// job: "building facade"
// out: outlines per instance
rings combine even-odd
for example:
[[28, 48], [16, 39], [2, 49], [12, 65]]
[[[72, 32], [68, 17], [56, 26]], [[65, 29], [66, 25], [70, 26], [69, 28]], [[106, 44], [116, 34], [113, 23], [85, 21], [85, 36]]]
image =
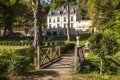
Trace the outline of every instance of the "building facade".
[[[55, 35], [60, 36], [64, 35], [65, 37], [66, 33], [66, 29], [68, 26], [68, 9], [67, 5], [66, 7], [64, 6], [59, 8], [58, 8], [54, 10], [49, 11], [47, 18], [47, 28], [43, 30], [45, 36], [46, 35]], [[69, 7], [70, 9], [70, 27], [71, 35], [76, 35], [77, 33], [82, 31], [83, 32], [87, 30], [87, 28], [88, 30], [91, 25], [92, 27], [92, 23], [91, 20], [87, 20], [83, 21], [76, 19], [79, 17], [77, 16], [81, 17], [79, 16], [81, 15], [77, 15], [77, 11], [79, 8], [79, 6], [77, 5], [73, 5], [75, 6], [71, 6]]]

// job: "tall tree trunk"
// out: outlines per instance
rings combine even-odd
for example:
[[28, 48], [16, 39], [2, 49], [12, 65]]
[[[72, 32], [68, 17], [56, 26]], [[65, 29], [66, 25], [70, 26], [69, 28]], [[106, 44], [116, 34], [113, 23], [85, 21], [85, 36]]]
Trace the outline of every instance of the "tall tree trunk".
[[40, 0], [37, 0], [37, 2], [35, 6], [33, 7], [34, 19], [34, 37], [33, 46], [36, 47], [40, 45], [42, 45], [42, 34], [41, 21], [41, 7]]
[[41, 48], [40, 45], [42, 45], [42, 33], [41, 20], [42, 19], [41, 16], [41, 5], [40, 0], [36, 0], [36, 2], [33, 8], [34, 18], [34, 37], [33, 46], [37, 48], [37, 54], [38, 58], [37, 65], [38, 63], [37, 67], [39, 70], [40, 66], [40, 57], [41, 53], [40, 55]]
[[67, 2], [68, 10], [68, 20], [67, 33], [67, 41], [70, 41], [70, 13], [69, 2]]

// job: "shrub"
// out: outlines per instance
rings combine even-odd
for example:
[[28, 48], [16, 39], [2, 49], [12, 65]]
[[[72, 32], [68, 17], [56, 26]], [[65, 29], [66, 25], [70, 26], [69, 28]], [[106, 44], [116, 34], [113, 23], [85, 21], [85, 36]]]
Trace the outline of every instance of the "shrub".
[[28, 57], [30, 62], [33, 63], [34, 62], [34, 58], [36, 55], [36, 49], [32, 47], [28, 48], [17, 50], [15, 52], [17, 55], [24, 56]]
[[4, 59], [0, 59], [0, 76], [4, 76], [4, 73], [5, 75], [8, 71], [8, 65], [9, 65], [8, 61]]
[[15, 50], [17, 51], [5, 50], [0, 50], [0, 76], [5, 74], [5, 73], [9, 72], [9, 74], [14, 74], [17, 75], [15, 74], [20, 75], [25, 74], [30, 68], [31, 70], [31, 63], [33, 63], [34, 62], [35, 50], [34, 48], [25, 48], [27, 49]]
[[9, 62], [10, 56], [8, 52], [9, 51], [4, 50], [0, 50], [0, 78], [6, 76], [7, 71], [8, 73]]
[[62, 45], [61, 48], [61, 52], [64, 53], [70, 49], [74, 49], [75, 45], [74, 43], [66, 43]]
[[21, 75], [26, 73], [29, 69], [30, 63], [29, 58], [25, 56], [19, 56], [17, 55], [13, 57], [9, 67], [9, 72], [13, 74]]
[[108, 75], [114, 74], [118, 74], [118, 68], [119, 70], [118, 66], [119, 65], [115, 63], [117, 62], [115, 62], [111, 59], [107, 59], [105, 63], [104, 64], [104, 69], [105, 73], [110, 74]]
[[[91, 51], [92, 52], [96, 54], [97, 54], [100, 59], [100, 73], [102, 76], [102, 70], [103, 72], [102, 68], [103, 64], [102, 64], [104, 59], [104, 62], [106, 57], [104, 56], [109, 55], [110, 56], [115, 54], [118, 50], [118, 44], [116, 38], [115, 38], [112, 36], [108, 34], [101, 33], [97, 33], [93, 35], [92, 35], [89, 41], [89, 47]], [[107, 64], [107, 62], [104, 63]]]
[[104, 55], [112, 55], [116, 53], [118, 49], [118, 44], [115, 38], [110, 35], [106, 35], [101, 33], [97, 33], [93, 35], [92, 35], [90, 39], [89, 40], [89, 47], [92, 52], [99, 55], [99, 56]]

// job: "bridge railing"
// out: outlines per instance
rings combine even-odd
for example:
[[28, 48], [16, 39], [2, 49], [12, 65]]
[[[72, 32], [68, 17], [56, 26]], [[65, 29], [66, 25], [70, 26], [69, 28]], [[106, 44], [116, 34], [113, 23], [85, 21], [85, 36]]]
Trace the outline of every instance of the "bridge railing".
[[60, 60], [61, 54], [60, 47], [61, 49], [60, 45], [54, 45], [52, 46], [42, 46], [40, 52], [40, 67], [43, 68], [50, 65], [51, 64], [59, 60]]
[[81, 67], [81, 63], [83, 62], [84, 58], [85, 49], [85, 45], [81, 46], [76, 46], [75, 49], [75, 54], [74, 55], [75, 59], [74, 72], [75, 73], [79, 72], [79, 71]]

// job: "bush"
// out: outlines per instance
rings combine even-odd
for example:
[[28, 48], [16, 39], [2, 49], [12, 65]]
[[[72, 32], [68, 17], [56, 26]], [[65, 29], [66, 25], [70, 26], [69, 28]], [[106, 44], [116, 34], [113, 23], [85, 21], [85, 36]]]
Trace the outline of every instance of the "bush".
[[108, 75], [115, 74], [119, 74], [118, 71], [118, 67], [116, 63], [115, 65], [115, 62], [111, 59], [107, 59], [105, 63], [104, 64], [104, 69], [105, 73], [110, 74]]
[[0, 79], [4, 77], [5, 75], [6, 77], [6, 73], [8, 73], [9, 62], [10, 56], [8, 52], [9, 51], [4, 50], [0, 50]]
[[28, 57], [30, 62], [33, 63], [34, 62], [34, 58], [36, 55], [36, 49], [32, 47], [28, 48], [17, 50], [15, 52], [17, 55], [24, 56]]
[[106, 35], [101, 33], [97, 33], [93, 35], [92, 35], [90, 39], [89, 40], [89, 47], [92, 52], [99, 55], [99, 56], [102, 55], [111, 55], [116, 53], [118, 49], [118, 44], [115, 38], [110, 35]]
[[74, 43], [66, 43], [62, 45], [61, 48], [61, 53], [64, 53], [69, 50], [74, 49], [75, 45]]
[[5, 75], [8, 71], [8, 65], [9, 65], [8, 61], [4, 59], [0, 59], [0, 76], [4, 76], [4, 73]]
[[100, 61], [101, 65], [100, 63], [100, 73], [102, 73], [103, 69], [102, 71], [102, 66], [103, 64], [102, 63], [104, 62], [106, 63], [104, 64], [108, 64], [108, 62], [105, 62], [106, 58], [107, 54], [108, 55], [110, 56], [115, 54], [118, 50], [118, 46], [117, 39], [111, 35], [102, 33], [97, 33], [93, 35], [92, 35], [89, 41], [89, 48], [91, 51], [92, 52], [96, 54], [97, 54], [100, 59], [101, 62]]
[[27, 49], [23, 49], [14, 51], [8, 50], [10, 51], [6, 50], [0, 50], [0, 76], [5, 74], [9, 72], [9, 74], [13, 74], [17, 75], [15, 74], [20, 75], [25, 74], [31, 67], [32, 63], [34, 62], [35, 50], [34, 48], [25, 48]]
[[29, 70], [30, 64], [29, 58], [25, 56], [19, 56], [17, 55], [13, 57], [9, 67], [9, 72], [13, 74], [21, 75], [26, 74], [27, 71]]

